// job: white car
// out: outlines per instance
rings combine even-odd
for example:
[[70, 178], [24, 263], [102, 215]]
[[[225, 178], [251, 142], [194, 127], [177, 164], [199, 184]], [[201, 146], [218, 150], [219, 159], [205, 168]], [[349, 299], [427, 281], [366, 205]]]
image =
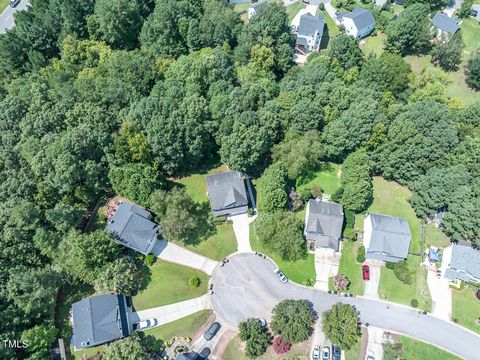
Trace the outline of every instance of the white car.
[[157, 326], [158, 324], [158, 320], [154, 318], [150, 319], [148, 319], [140, 322], [137, 324], [136, 325], [136, 330], [138, 331], [146, 329]]
[[283, 283], [287, 283], [288, 281], [288, 279], [282, 271], [278, 268], [274, 269], [274, 272], [281, 281]]
[[265, 319], [259, 318], [258, 317], [257, 321], [261, 328], [265, 328], [267, 327], [267, 323]]
[[373, 351], [368, 351], [367, 353], [366, 360], [375, 360], [374, 353]]
[[328, 346], [324, 346], [326, 347], [323, 347], [322, 352], [322, 360], [330, 360], [330, 348]]
[[312, 354], [311, 359], [314, 360], [319, 360], [320, 358], [320, 346], [314, 346], [312, 352]]

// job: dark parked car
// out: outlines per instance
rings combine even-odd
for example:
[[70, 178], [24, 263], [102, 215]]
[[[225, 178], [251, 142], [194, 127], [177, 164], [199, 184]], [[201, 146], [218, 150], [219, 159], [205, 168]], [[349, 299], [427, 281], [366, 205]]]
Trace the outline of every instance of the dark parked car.
[[341, 351], [339, 347], [334, 345], [332, 345], [332, 360], [341, 360]]
[[203, 359], [208, 359], [209, 355], [210, 357], [211, 352], [210, 348], [206, 347], [204, 348], [203, 348], [201, 352], [199, 354], [200, 358]]
[[362, 268], [362, 276], [364, 280], [370, 280], [370, 276], [369, 267], [368, 265], [363, 265]]
[[10, 0], [9, 3], [9, 5], [13, 8], [17, 6], [20, 2], [20, 0]]
[[204, 336], [204, 338], [208, 341], [212, 339], [217, 333], [221, 327], [221, 326], [218, 322], [214, 322], [205, 333]]

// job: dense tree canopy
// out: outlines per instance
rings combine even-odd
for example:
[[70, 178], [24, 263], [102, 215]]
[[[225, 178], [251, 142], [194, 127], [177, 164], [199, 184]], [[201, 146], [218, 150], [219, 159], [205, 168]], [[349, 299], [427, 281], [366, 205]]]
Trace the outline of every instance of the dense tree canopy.
[[359, 313], [352, 305], [340, 303], [337, 303], [329, 310], [322, 314], [322, 329], [325, 334], [332, 342], [340, 347], [340, 348], [348, 350], [359, 341], [361, 334], [358, 324], [358, 319]]
[[270, 344], [270, 335], [267, 329], [263, 328], [262, 327], [257, 319], [253, 319], [251, 318], [239, 324], [239, 335], [241, 340], [246, 342], [246, 347], [245, 352], [248, 357], [253, 358], [260, 356], [265, 353], [267, 348]]
[[285, 300], [274, 306], [271, 324], [271, 328], [274, 334], [278, 334], [285, 340], [292, 343], [296, 343], [304, 341], [311, 335], [314, 316], [309, 304], [306, 300]]
[[469, 59], [467, 63], [466, 69], [466, 73], [467, 77], [466, 80], [469, 85], [476, 90], [480, 90], [480, 52], [478, 52]]

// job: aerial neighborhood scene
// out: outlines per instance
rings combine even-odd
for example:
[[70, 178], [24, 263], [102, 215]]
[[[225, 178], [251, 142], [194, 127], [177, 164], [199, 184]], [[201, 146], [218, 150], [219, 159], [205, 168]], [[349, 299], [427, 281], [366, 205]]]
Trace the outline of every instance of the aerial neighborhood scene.
[[0, 360], [247, 360], [480, 360], [480, 0], [0, 0], [0, 268]]

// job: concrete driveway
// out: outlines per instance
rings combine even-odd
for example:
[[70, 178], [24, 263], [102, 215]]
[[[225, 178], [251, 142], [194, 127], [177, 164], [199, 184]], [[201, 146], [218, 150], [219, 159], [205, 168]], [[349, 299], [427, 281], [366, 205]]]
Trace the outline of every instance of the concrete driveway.
[[304, 15], [305, 14], [309, 13], [313, 15], [315, 15], [318, 8], [318, 5], [307, 5], [305, 9], [301, 9], [295, 16], [292, 20], [290, 25], [294, 25], [296, 30], [298, 28], [300, 21], [300, 17]]
[[367, 353], [368, 354], [373, 352], [375, 360], [383, 360], [383, 337], [384, 329], [372, 326], [367, 327], [368, 334]]
[[337, 275], [340, 261], [340, 254], [336, 253], [331, 249], [320, 249], [316, 248], [315, 251], [315, 261], [316, 281], [314, 287], [320, 290], [328, 291], [328, 281], [330, 277]]
[[152, 254], [158, 258], [166, 261], [200, 270], [211, 276], [218, 262], [193, 252], [171, 242], [163, 240], [157, 240], [157, 241], [152, 250]]
[[9, 29], [13, 28], [15, 24], [14, 23], [14, 18], [13, 14], [18, 11], [27, 9], [29, 5], [29, 0], [20, 0], [20, 3], [14, 8], [13, 8], [9, 6], [0, 14], [0, 33], [4, 33]]
[[222, 267], [217, 267], [212, 277], [215, 293], [211, 299], [213, 308], [219, 318], [233, 326], [237, 326], [239, 322], [251, 317], [265, 318], [267, 322], [271, 320], [271, 311], [276, 304], [285, 299], [304, 299], [311, 302], [314, 309], [317, 313], [321, 313], [331, 308], [334, 303], [341, 302], [348, 303], [355, 306], [360, 313], [360, 320], [364, 323], [368, 322], [372, 326], [407, 335], [428, 342], [445, 349], [465, 359], [477, 360], [480, 347], [480, 336], [452, 322], [442, 320], [434, 316], [419, 314], [417, 310], [401, 305], [388, 302], [361, 297], [346, 298], [307, 287], [300, 286], [291, 282], [282, 284], [272, 271], [277, 266], [268, 259], [262, 259], [252, 254], [244, 253], [231, 256], [228, 266]]
[[436, 316], [444, 320], [450, 320], [452, 312], [452, 294], [451, 289], [449, 285], [449, 281], [446, 279], [437, 275], [436, 271], [428, 270], [427, 275], [427, 282], [432, 300], [432, 315]]
[[168, 305], [153, 308], [136, 312], [132, 312], [129, 317], [131, 324], [141, 321], [154, 318], [158, 320], [158, 326], [163, 325], [190, 315], [202, 310], [211, 309], [211, 304], [209, 295], [205, 295], [200, 297]]
[[328, 3], [325, 3], [325, 9], [328, 14], [337, 25], [340, 25], [340, 21], [338, 19], [336, 14], [337, 10], [334, 8], [330, 2], [326, 2]]
[[250, 219], [246, 213], [244, 214], [229, 216], [233, 223], [233, 227], [234, 231], [237, 241], [238, 248], [237, 252], [252, 252], [252, 249], [250, 245], [249, 236], [249, 227]]
[[377, 299], [379, 298], [378, 291], [381, 274], [381, 268], [384, 264], [382, 262], [370, 261], [366, 261], [365, 264], [369, 266], [370, 274], [370, 280], [365, 281], [365, 285], [364, 296]]

